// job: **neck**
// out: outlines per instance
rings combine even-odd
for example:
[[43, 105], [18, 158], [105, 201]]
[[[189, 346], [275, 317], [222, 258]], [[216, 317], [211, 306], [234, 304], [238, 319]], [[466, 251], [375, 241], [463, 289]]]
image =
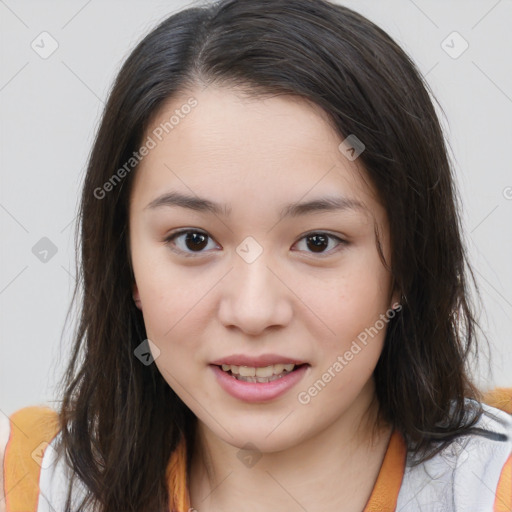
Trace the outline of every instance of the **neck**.
[[299, 439], [296, 445], [281, 451], [258, 454], [262, 457], [251, 467], [244, 466], [238, 457], [241, 448], [231, 445], [218, 437], [200, 421], [197, 426], [195, 446], [189, 475], [191, 506], [199, 512], [206, 512], [210, 510], [239, 511], [248, 507], [253, 512], [271, 508], [287, 510], [291, 508], [328, 511], [332, 510], [361, 511], [368, 500], [378, 475], [392, 432], [391, 426], [379, 421], [373, 379], [368, 383], [355, 400], [354, 405], [326, 428], [305, 439]]

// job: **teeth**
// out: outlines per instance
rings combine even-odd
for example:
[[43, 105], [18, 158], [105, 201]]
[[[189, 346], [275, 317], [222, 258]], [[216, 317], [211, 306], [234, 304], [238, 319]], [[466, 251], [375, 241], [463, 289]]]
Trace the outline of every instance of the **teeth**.
[[284, 374], [277, 375], [273, 375], [270, 377], [244, 377], [240, 375], [234, 375], [233, 377], [238, 380], [248, 382], [257, 383], [255, 382], [262, 383], [266, 383], [271, 382], [275, 380], [281, 379], [287, 373], [282, 373]]
[[230, 371], [234, 375], [238, 375], [242, 377], [255, 377], [254, 382], [259, 381], [256, 379], [260, 378], [265, 379], [261, 382], [266, 382], [269, 377], [282, 375], [285, 372], [292, 372], [296, 364], [291, 363], [289, 364], [279, 364], [262, 367], [253, 367], [230, 365], [222, 364], [222, 370], [226, 372]]
[[256, 374], [256, 368], [252, 367], [240, 366], [239, 369], [239, 373], [241, 376], [248, 377], [254, 377]]

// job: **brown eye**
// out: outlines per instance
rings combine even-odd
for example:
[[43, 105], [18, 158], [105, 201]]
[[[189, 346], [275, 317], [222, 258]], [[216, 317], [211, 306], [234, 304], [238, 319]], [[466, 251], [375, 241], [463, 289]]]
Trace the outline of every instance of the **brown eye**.
[[210, 238], [208, 234], [204, 232], [196, 230], [182, 230], [173, 234], [165, 239], [166, 244], [170, 246], [173, 251], [186, 256], [192, 256], [195, 254], [200, 255], [208, 245]]
[[[346, 241], [334, 235], [321, 232], [309, 233], [301, 239], [298, 243], [305, 241], [305, 251], [321, 255], [328, 255], [332, 252], [336, 252], [336, 247], [347, 244]], [[330, 243], [335, 240], [337, 244]]]

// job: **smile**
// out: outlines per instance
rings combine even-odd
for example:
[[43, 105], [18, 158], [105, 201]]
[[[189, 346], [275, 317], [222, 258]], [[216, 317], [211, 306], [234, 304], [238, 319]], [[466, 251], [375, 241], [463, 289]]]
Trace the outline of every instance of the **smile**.
[[222, 364], [218, 365], [209, 365], [223, 390], [237, 399], [248, 402], [263, 402], [275, 399], [282, 395], [298, 384], [310, 370], [310, 365], [306, 363], [297, 365], [293, 363], [285, 364], [280, 363], [263, 367], [252, 367]]

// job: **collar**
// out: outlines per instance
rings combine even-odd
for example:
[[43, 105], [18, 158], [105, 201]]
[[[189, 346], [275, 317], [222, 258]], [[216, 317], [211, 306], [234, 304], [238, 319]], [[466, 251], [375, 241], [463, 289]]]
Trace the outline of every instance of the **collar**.
[[[373, 490], [363, 512], [390, 512], [395, 510], [404, 472], [407, 451], [405, 440], [398, 430], [394, 429], [390, 438], [386, 452]], [[172, 455], [167, 470], [167, 478], [170, 490], [170, 498], [169, 509], [174, 512], [188, 512], [190, 508], [190, 499], [187, 481], [186, 460], [187, 456], [185, 439], [183, 438]]]

